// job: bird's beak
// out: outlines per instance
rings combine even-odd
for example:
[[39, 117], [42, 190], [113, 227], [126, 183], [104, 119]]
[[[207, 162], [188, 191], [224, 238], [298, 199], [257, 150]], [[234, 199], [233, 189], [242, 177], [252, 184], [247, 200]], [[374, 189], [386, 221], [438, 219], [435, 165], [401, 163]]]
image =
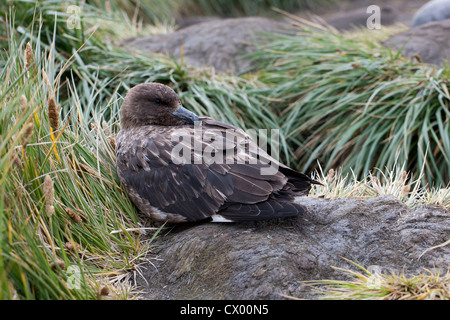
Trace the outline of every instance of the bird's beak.
[[198, 116], [194, 113], [190, 111], [185, 108], [180, 104], [179, 108], [177, 110], [173, 111], [169, 111], [171, 114], [178, 118], [186, 121], [190, 123], [194, 124], [194, 122], [199, 121], [199, 120]]

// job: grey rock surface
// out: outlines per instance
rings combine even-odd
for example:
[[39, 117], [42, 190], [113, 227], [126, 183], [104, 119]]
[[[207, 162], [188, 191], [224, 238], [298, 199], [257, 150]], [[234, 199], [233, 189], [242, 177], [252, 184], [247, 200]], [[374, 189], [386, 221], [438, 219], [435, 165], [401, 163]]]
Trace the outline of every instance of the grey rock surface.
[[450, 0], [433, 0], [428, 2], [419, 9], [413, 18], [412, 27], [417, 27], [424, 24], [435, 21], [440, 21], [445, 20], [450, 18]]
[[249, 17], [245, 18], [225, 19], [216, 19], [192, 25], [169, 34], [153, 36], [131, 38], [124, 41], [124, 46], [130, 49], [134, 48], [149, 52], [164, 53], [175, 58], [179, 59], [183, 56], [184, 61], [196, 67], [207, 66], [213, 67], [218, 71], [230, 71], [234, 73], [243, 73], [251, 66], [251, 62], [249, 58], [243, 56], [258, 49], [255, 43], [262, 34], [269, 33], [287, 32], [288, 28], [288, 24], [271, 19], [259, 17]]
[[[348, 30], [357, 27], [367, 27], [367, 22], [374, 13], [371, 11], [367, 12], [369, 7], [365, 6], [359, 8], [353, 9], [330, 18], [326, 19], [327, 23], [339, 30]], [[395, 7], [391, 5], [387, 4], [379, 5], [380, 11], [380, 22], [382, 26], [390, 25], [395, 23], [398, 19], [399, 15], [399, 10]]]
[[346, 275], [332, 268], [332, 266], [355, 269], [345, 258], [362, 263], [365, 267], [376, 266], [385, 272], [394, 271], [415, 274], [421, 272], [423, 267], [448, 269], [450, 265], [450, 245], [425, 252], [429, 248], [445, 242], [450, 238], [450, 213], [446, 210], [430, 207], [408, 208], [392, 196], [383, 196], [363, 201], [354, 199], [329, 200], [314, 198], [299, 198], [300, 202], [308, 208], [309, 212], [300, 218], [249, 223], [221, 224], [208, 223], [197, 225], [176, 226], [157, 239], [153, 250], [151, 264], [145, 266], [144, 278], [139, 278], [138, 283], [142, 290], [141, 299], [282, 299], [284, 295], [310, 299], [317, 298], [311, 289], [300, 281], [327, 279], [346, 279]]
[[[369, 10], [369, 13], [367, 13], [369, 6], [376, 5], [380, 7], [381, 27], [399, 23], [410, 27], [414, 15], [428, 0], [392, 0], [388, 1], [384, 0], [348, 0], [346, 1], [340, 1], [336, 2], [336, 5], [316, 13], [329, 24], [340, 30], [346, 30], [350, 29], [354, 26], [359, 27], [365, 27], [367, 24], [367, 19], [372, 16], [373, 12]], [[308, 16], [306, 16], [300, 12], [298, 14], [308, 18]]]
[[443, 66], [446, 60], [450, 60], [450, 19], [441, 21], [431, 22], [423, 25], [391, 36], [383, 45], [399, 50], [401, 50], [406, 57], [411, 58], [416, 55], [420, 57], [421, 61], [427, 63], [435, 64], [439, 66]]

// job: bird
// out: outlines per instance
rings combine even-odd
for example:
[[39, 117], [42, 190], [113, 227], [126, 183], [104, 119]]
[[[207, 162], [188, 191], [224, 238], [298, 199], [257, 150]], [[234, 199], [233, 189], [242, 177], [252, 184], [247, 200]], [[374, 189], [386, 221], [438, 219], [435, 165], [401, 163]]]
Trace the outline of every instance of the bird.
[[321, 184], [306, 175], [292, 169], [278, 161], [257, 145], [246, 132], [236, 126], [205, 116], [199, 116], [183, 107], [177, 94], [172, 88], [163, 84], [153, 82], [138, 84], [130, 89], [123, 100], [120, 113], [120, 130], [116, 138], [116, 168], [119, 179], [129, 197], [141, 213], [149, 217], [152, 221], [172, 224], [203, 221], [220, 222], [235, 222], [264, 220], [299, 216], [305, 212], [307, 208], [293, 201], [295, 197], [308, 195], [312, 184]]

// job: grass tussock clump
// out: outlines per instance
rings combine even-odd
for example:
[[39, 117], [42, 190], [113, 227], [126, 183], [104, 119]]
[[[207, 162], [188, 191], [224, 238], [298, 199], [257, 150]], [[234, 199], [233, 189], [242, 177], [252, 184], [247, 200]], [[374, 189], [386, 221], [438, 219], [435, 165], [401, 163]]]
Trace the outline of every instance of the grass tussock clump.
[[[448, 183], [448, 108], [447, 69], [437, 71], [405, 60], [366, 40], [356, 46], [349, 36], [311, 31], [300, 32], [295, 36], [278, 36], [262, 54], [263, 71], [241, 76], [226, 74], [219, 75], [208, 69], [197, 69], [163, 56], [129, 52], [116, 44], [122, 37], [133, 36], [147, 28], [127, 11], [132, 8], [132, 1], [44, 1], [32, 2], [18, 0], [0, 4], [0, 194], [0, 299], [104, 299], [133, 297], [132, 288], [126, 280], [139, 270], [140, 260], [149, 249], [152, 241], [141, 241], [141, 233], [149, 230], [156, 237], [157, 230], [141, 227], [134, 207], [121, 187], [115, 169], [115, 136], [119, 129], [119, 110], [124, 93], [134, 85], [144, 82], [157, 81], [174, 87], [186, 107], [201, 115], [208, 115], [246, 129], [280, 129], [281, 159], [304, 169], [314, 168], [317, 158], [327, 166], [318, 178], [324, 185], [313, 190], [312, 195], [330, 198], [347, 196], [366, 197], [392, 193], [409, 205], [420, 203], [438, 203], [447, 208], [450, 202], [448, 189], [438, 189]], [[391, 168], [398, 163], [406, 163], [404, 167], [383, 174], [374, 172], [363, 179], [361, 173], [367, 173], [374, 167]], [[68, 23], [74, 18], [67, 8], [71, 5], [80, 7], [78, 23]], [[423, 179], [435, 183], [437, 189], [424, 188]], [[342, 167], [334, 173], [328, 169]]]
[[[450, 101], [449, 86], [450, 71], [448, 67], [440, 69], [408, 60], [382, 46], [381, 42], [387, 38], [390, 29], [376, 30], [363, 30], [346, 34], [337, 33], [330, 30], [322, 31], [301, 28], [299, 32], [293, 35], [274, 37], [268, 46], [256, 56], [262, 62], [259, 80], [274, 87], [272, 108], [281, 118], [282, 130], [292, 151], [290, 163], [305, 171], [315, 170], [317, 161], [323, 164], [325, 170], [341, 166], [345, 172], [353, 171], [358, 177], [376, 168], [393, 168], [396, 163], [406, 163], [406, 170], [416, 173], [423, 171], [423, 180], [431, 186], [446, 187], [450, 179], [449, 165], [450, 161]], [[304, 21], [297, 19], [294, 24], [300, 26]]]
[[[76, 95], [68, 94], [65, 107], [71, 111], [62, 119], [57, 107], [60, 87], [52, 85], [58, 82], [51, 75], [56, 68], [53, 50], [38, 52], [39, 43], [31, 44], [23, 38], [21, 42], [11, 36], [8, 54], [2, 53], [3, 65], [0, 76], [0, 199], [0, 299], [89, 299], [97, 297], [97, 288], [101, 281], [107, 281], [114, 293], [110, 296], [122, 298], [130, 297], [131, 287], [123, 286], [124, 281], [137, 266], [137, 258], [149, 248], [147, 243], [139, 241], [140, 236], [138, 220], [133, 206], [122, 189], [116, 175], [114, 150], [108, 140], [113, 133], [107, 129], [115, 128], [115, 122], [104, 122], [105, 130], [91, 130], [82, 117], [81, 103]], [[27, 55], [22, 54], [22, 48], [26, 48]], [[100, 115], [93, 119], [102, 119]]]
[[309, 196], [330, 199], [347, 198], [366, 199], [384, 195], [390, 195], [395, 197], [409, 207], [413, 207], [421, 205], [431, 205], [446, 209], [450, 209], [450, 188], [431, 188], [422, 184], [422, 174], [418, 174], [416, 178], [410, 173], [404, 170], [404, 166], [396, 166], [391, 170], [387, 169], [383, 170], [377, 169], [380, 179], [371, 172], [360, 178], [354, 173], [344, 173], [341, 167], [337, 170], [331, 169], [325, 174], [321, 168], [313, 176], [315, 180], [319, 181], [322, 185], [314, 185]]
[[[224, 74], [218, 75], [207, 69], [197, 69], [161, 55], [154, 55], [142, 53], [132, 53], [117, 44], [121, 38], [134, 35], [135, 31], [135, 22], [128, 28], [129, 20], [123, 21], [118, 14], [120, 8], [112, 5], [105, 11], [87, 3], [80, 7], [79, 23], [81, 28], [73, 28], [68, 23], [70, 15], [67, 11], [68, 6], [77, 4], [76, 0], [71, 0], [63, 4], [58, 2], [43, 2], [38, 5], [23, 1], [16, 1], [16, 15], [13, 24], [28, 27], [25, 32], [28, 38], [33, 36], [32, 31], [36, 29], [35, 35], [39, 40], [38, 45], [52, 52], [53, 57], [58, 61], [53, 69], [48, 71], [48, 76], [53, 76], [60, 87], [59, 103], [63, 114], [68, 113], [67, 92], [72, 90], [80, 101], [83, 119], [88, 123], [94, 109], [107, 118], [117, 118], [118, 114], [113, 112], [110, 105], [117, 102], [110, 99], [123, 96], [130, 87], [143, 82], [160, 82], [175, 88], [186, 107], [200, 114], [206, 114], [242, 127], [269, 129], [279, 127], [278, 120], [266, 106], [264, 102], [270, 88], [259, 81], [254, 76], [242, 77]], [[59, 67], [70, 63], [70, 68], [66, 67], [57, 77]], [[124, 27], [118, 29], [117, 24]], [[69, 82], [73, 87], [68, 88]], [[282, 150], [287, 154], [287, 149]]]
[[441, 274], [441, 271], [433, 271], [425, 269], [423, 273], [416, 275], [409, 276], [403, 273], [398, 274], [394, 272], [387, 273], [381, 272], [376, 268], [367, 268], [356, 262], [349, 261], [362, 271], [355, 271], [348, 269], [334, 268], [350, 277], [350, 281], [328, 280], [317, 281], [309, 284], [313, 286], [318, 292], [321, 299], [330, 300], [450, 300], [450, 273]]
[[[124, 93], [135, 84], [151, 81], [166, 83], [175, 88], [182, 98], [185, 106], [201, 114], [213, 114], [218, 118], [241, 126], [250, 125], [269, 128], [277, 127], [276, 119], [258, 102], [266, 88], [255, 79], [212, 74], [207, 70], [197, 70], [158, 55], [133, 54], [112, 44], [108, 39], [115, 37], [117, 26], [110, 30], [111, 21], [121, 22], [116, 15], [100, 15], [99, 10], [86, 3], [81, 9], [80, 30], [67, 23], [67, 5], [77, 5], [76, 0], [65, 3], [48, 1], [35, 3], [15, 1], [15, 10], [4, 10], [1, 47], [6, 49], [0, 53], [0, 237], [0, 299], [66, 299], [131, 298], [133, 288], [126, 279], [139, 272], [140, 259], [148, 252], [151, 241], [141, 241], [141, 232], [149, 231], [156, 236], [157, 230], [141, 227], [134, 207], [121, 187], [115, 169], [114, 138], [118, 131], [119, 109]], [[110, 291], [107, 296], [102, 288], [106, 284]]]

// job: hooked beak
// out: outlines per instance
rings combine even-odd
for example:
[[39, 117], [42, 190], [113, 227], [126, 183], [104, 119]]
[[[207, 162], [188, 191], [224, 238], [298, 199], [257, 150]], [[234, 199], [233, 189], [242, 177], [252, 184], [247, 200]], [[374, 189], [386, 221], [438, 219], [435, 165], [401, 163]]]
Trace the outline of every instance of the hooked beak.
[[181, 104], [178, 109], [174, 111], [169, 111], [171, 114], [178, 118], [186, 121], [189, 123], [194, 124], [194, 122], [199, 121], [199, 119], [197, 115], [183, 107]]

